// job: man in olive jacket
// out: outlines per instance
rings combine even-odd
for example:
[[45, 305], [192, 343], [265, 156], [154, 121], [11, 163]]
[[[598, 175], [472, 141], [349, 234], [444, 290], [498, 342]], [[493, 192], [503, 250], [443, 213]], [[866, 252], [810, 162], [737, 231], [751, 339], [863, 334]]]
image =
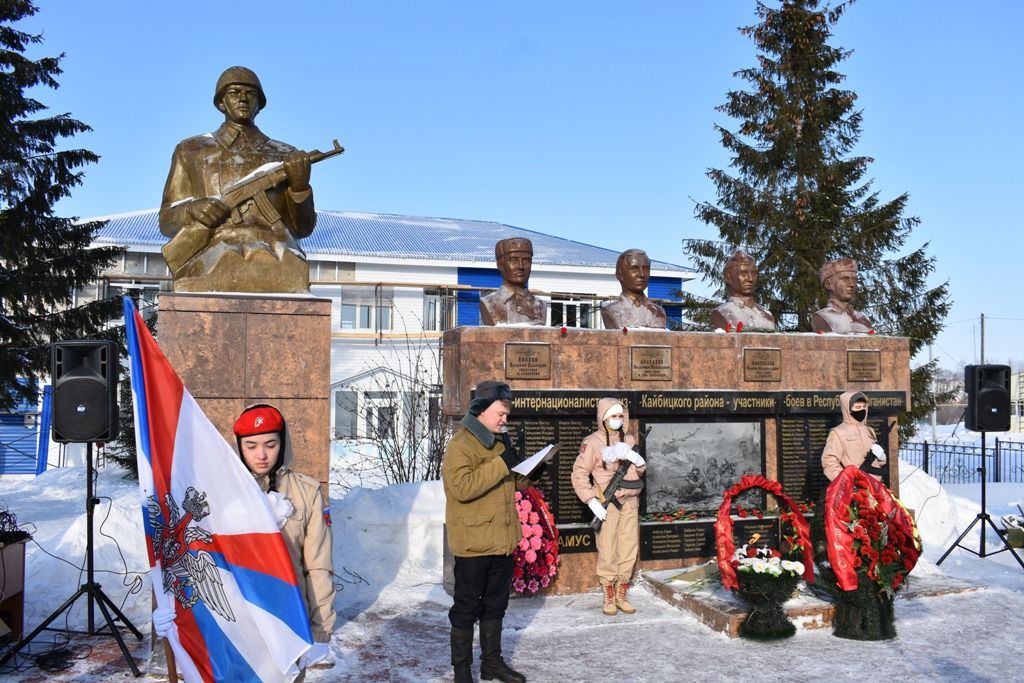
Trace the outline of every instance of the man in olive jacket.
[[511, 407], [512, 392], [507, 384], [488, 380], [478, 384], [461, 428], [452, 438], [447, 446], [441, 470], [446, 500], [446, 522], [449, 545], [454, 556], [454, 601], [448, 615], [451, 625], [451, 651], [456, 683], [472, 683], [471, 667], [474, 622], [480, 620], [481, 678], [485, 680], [497, 679], [507, 683], [523, 683], [527, 678], [509, 667], [501, 656], [502, 621], [507, 607], [514, 569], [512, 554], [521, 539], [521, 526], [515, 506], [515, 491], [529, 486], [529, 480], [510, 471], [519, 460], [504, 430]]

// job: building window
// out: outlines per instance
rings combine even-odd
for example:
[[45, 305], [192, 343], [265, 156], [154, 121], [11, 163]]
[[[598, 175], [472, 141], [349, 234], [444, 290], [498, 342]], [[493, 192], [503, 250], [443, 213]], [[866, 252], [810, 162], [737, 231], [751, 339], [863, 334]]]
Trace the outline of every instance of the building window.
[[358, 437], [358, 392], [349, 390], [339, 390], [334, 393], [335, 410], [334, 415], [334, 439], [353, 439]]
[[424, 331], [443, 331], [452, 329], [455, 325], [456, 298], [451, 289], [437, 288], [424, 289], [423, 327]]
[[550, 309], [551, 321], [552, 326], [562, 326], [578, 328], [599, 328], [597, 317], [600, 309], [592, 295], [553, 293], [551, 297]]
[[341, 298], [341, 330], [392, 330], [393, 287], [370, 287], [358, 286], [356, 287], [343, 287]]

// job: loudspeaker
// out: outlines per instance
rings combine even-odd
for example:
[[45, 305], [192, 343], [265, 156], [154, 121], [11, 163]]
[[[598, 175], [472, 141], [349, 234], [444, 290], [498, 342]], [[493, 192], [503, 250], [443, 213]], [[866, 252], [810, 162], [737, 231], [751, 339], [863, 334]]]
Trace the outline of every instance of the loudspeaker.
[[967, 365], [965, 369], [965, 389], [967, 396], [967, 407], [965, 415], [965, 427], [973, 431], [1008, 431], [1010, 427], [1010, 367], [1005, 365]]
[[53, 388], [52, 437], [55, 442], [67, 443], [109, 442], [116, 439], [118, 431], [117, 383], [119, 370], [117, 346], [113, 341], [72, 340], [53, 343], [52, 348], [52, 374]]

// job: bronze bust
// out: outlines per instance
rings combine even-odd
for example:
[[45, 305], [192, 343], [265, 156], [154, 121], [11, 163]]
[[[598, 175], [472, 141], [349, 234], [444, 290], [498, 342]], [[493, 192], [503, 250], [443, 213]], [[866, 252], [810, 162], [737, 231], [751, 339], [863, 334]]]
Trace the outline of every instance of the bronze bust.
[[502, 277], [502, 286], [497, 290], [480, 298], [480, 317], [483, 325], [512, 324], [547, 325], [547, 305], [529, 292], [526, 288], [532, 267], [533, 248], [530, 240], [523, 238], [509, 238], [497, 242], [495, 246], [495, 258]]
[[741, 323], [743, 330], [775, 330], [775, 322], [772, 314], [753, 299], [758, 279], [757, 265], [753, 257], [739, 249], [726, 262], [724, 268], [724, 279], [728, 299], [711, 313], [711, 324], [713, 329], [738, 329]]
[[665, 329], [667, 318], [663, 308], [646, 297], [645, 292], [650, 280], [650, 259], [644, 251], [639, 249], [628, 249], [620, 254], [616, 263], [616, 276], [622, 286], [622, 292], [617, 298], [602, 303], [601, 312], [605, 329], [619, 329], [626, 327]]
[[311, 155], [264, 135], [253, 122], [268, 101], [257, 75], [247, 67], [233, 66], [224, 71], [217, 82], [212, 103], [224, 114], [224, 123], [214, 132], [185, 139], [176, 146], [164, 190], [159, 217], [160, 231], [170, 239], [161, 250], [174, 278], [174, 291], [216, 291], [309, 293], [309, 272], [304, 253], [296, 240], [311, 234], [317, 222], [310, 180]]
[[828, 306], [814, 313], [812, 317], [812, 327], [815, 332], [854, 333], [869, 333], [872, 329], [871, 321], [862, 313], [853, 309], [852, 302], [856, 294], [857, 280], [857, 262], [849, 258], [842, 258], [825, 263], [821, 268], [819, 275], [821, 284], [829, 294]]

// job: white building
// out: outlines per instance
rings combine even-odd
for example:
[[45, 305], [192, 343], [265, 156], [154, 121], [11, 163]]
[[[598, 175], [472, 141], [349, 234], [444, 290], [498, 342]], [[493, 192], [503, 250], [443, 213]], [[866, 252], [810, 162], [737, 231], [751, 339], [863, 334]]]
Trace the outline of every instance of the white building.
[[[417, 392], [431, 398], [430, 413], [439, 409], [439, 343], [442, 332], [458, 325], [479, 325], [479, 292], [500, 286], [501, 279], [494, 260], [494, 244], [501, 239], [520, 236], [531, 240], [535, 251], [529, 289], [549, 303], [549, 323], [555, 326], [600, 327], [600, 300], [620, 294], [615, 274], [616, 251], [498, 223], [467, 220], [379, 214], [319, 211], [317, 229], [302, 244], [310, 264], [311, 293], [332, 300], [332, 386], [335, 399], [332, 411], [333, 438], [344, 443], [393, 428], [403, 402], [395, 397]], [[117, 289], [139, 288], [148, 293], [144, 298], [153, 303], [160, 292], [170, 290], [170, 277], [159, 250], [167, 240], [158, 230], [157, 209], [89, 219], [106, 222], [97, 235], [96, 244], [127, 246], [127, 252], [121, 264], [104, 275], [104, 281], [77, 295], [82, 302]], [[648, 296], [662, 301], [671, 319], [680, 320], [680, 309], [671, 305], [683, 283], [696, 275], [685, 267], [658, 260], [652, 255], [652, 276]], [[634, 245], [643, 249], [642, 239]]]

